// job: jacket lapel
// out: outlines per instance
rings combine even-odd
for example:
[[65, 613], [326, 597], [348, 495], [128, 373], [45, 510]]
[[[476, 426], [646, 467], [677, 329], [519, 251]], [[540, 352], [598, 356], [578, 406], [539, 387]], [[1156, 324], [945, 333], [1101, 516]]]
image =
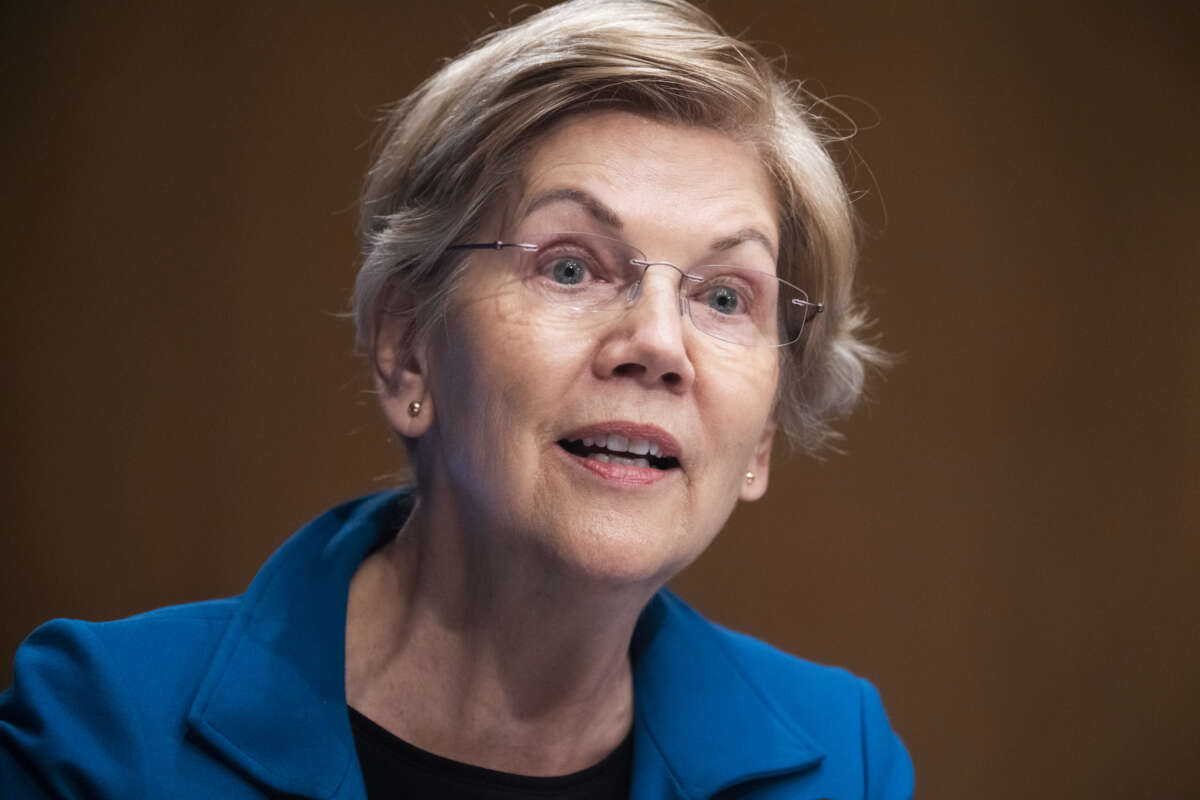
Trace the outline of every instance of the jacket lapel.
[[396, 493], [386, 493], [335, 508], [308, 524], [273, 555], [250, 585], [215, 654], [187, 718], [193, 731], [226, 759], [259, 782], [283, 793], [328, 799], [341, 789], [350, 789], [344, 796], [362, 796], [344, 692], [344, 646], [347, 591], [353, 572], [379, 540], [395, 532], [396, 512], [407, 514], [407, 503], [393, 503]]
[[824, 755], [808, 734], [769, 700], [770, 693], [746, 675], [711, 625], [665, 589], [655, 596], [640, 618], [630, 655], [634, 666], [636, 720], [633, 800], [656, 798], [708, 798], [737, 783], [798, 773], [815, 767]]

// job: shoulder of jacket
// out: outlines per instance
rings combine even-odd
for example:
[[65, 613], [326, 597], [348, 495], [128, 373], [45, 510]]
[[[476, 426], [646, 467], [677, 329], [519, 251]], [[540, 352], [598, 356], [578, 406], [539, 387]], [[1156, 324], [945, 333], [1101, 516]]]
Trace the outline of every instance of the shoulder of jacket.
[[834, 725], [844, 731], [858, 730], [864, 720], [863, 703], [877, 702], [878, 695], [869, 682], [844, 668], [811, 661], [789, 653], [750, 635], [733, 630], [707, 619], [676, 596], [667, 591], [665, 600], [673, 606], [673, 611], [690, 619], [689, 625], [700, 635], [709, 637], [747, 681], [756, 688], [762, 697], [787, 717], [801, 722], [806, 728], [815, 731]]
[[863, 680], [846, 669], [808, 660], [792, 654], [751, 635], [734, 630], [708, 619], [672, 592], [664, 590], [662, 593], [675, 612], [688, 618], [718, 644], [736, 664], [748, 672], [747, 676], [770, 681], [781, 681], [787, 684], [798, 682], [807, 685], [816, 685], [829, 689], [837, 689], [858, 694]]
[[90, 636], [107, 648], [119, 650], [125, 647], [153, 647], [159, 643], [173, 642], [177, 645], [191, 637], [207, 638], [208, 634], [218, 636], [241, 606], [241, 597], [231, 597], [162, 607], [130, 616], [113, 620], [93, 621], [69, 618], [53, 619], [36, 628], [27, 641], [35, 642], [48, 635]]
[[35, 629], [18, 650], [15, 665], [32, 656], [39, 662], [49, 660], [63, 676], [73, 672], [80, 683], [108, 681], [107, 691], [121, 688], [129, 699], [149, 707], [162, 702], [170, 695], [186, 695], [203, 675], [231, 620], [240, 606], [240, 598], [228, 598], [165, 607], [122, 619], [97, 622], [61, 618], [52, 620]]

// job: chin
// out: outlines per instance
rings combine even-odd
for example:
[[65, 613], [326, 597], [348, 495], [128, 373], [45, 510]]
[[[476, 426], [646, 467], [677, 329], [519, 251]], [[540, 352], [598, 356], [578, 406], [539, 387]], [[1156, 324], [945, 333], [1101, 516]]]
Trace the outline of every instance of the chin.
[[595, 515], [588, 521], [576, 520], [574, 524], [557, 527], [551, 546], [554, 557], [568, 574], [587, 581], [619, 587], [641, 586], [656, 589], [663, 585], [700, 555], [703, 549], [700, 542], [684, 542], [695, 535], [680, 530], [676, 525], [654, 525], [619, 512]]

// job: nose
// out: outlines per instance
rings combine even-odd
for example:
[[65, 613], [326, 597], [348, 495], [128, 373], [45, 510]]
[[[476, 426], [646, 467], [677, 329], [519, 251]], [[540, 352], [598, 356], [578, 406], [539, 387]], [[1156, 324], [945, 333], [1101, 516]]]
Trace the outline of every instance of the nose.
[[607, 331], [595, 361], [595, 371], [600, 378], [621, 377], [631, 378], [647, 388], [664, 387], [679, 393], [687, 392], [695, 381], [695, 369], [684, 341], [684, 319], [679, 287], [682, 276], [678, 269], [670, 265], [657, 265], [652, 263], [646, 267], [640, 282], [635, 285], [630, 304]]

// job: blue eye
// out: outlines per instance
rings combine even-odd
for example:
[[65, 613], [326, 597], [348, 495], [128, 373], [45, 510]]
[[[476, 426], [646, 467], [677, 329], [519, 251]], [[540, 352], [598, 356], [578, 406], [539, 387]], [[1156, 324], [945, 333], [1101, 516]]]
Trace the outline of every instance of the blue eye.
[[573, 285], [581, 283], [585, 279], [587, 272], [587, 267], [580, 259], [564, 257], [556, 260], [552, 266], [552, 276], [554, 281], [563, 285]]
[[707, 300], [709, 307], [718, 312], [727, 315], [737, 313], [741, 306], [741, 299], [737, 292], [727, 286], [719, 286], [712, 289], [708, 294]]

